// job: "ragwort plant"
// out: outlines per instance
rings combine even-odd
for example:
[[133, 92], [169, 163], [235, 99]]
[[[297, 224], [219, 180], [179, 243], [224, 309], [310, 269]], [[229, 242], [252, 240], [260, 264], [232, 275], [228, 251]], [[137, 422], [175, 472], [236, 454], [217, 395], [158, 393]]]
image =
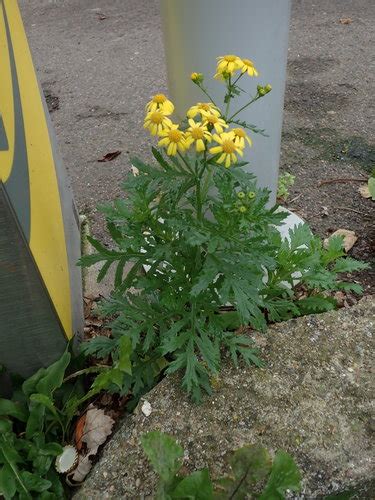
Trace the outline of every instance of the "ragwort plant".
[[[279, 321], [311, 312], [325, 311], [335, 307], [335, 301], [324, 294], [328, 290], [351, 290], [360, 293], [360, 286], [337, 280], [339, 273], [363, 269], [366, 265], [345, 257], [341, 238], [331, 239], [328, 248], [323, 248], [321, 240], [313, 235], [307, 225], [302, 224], [289, 231], [289, 239], [282, 239], [277, 229], [287, 215], [276, 207], [268, 208], [268, 189], [257, 189], [255, 176], [243, 170], [244, 162], [239, 161], [245, 148], [253, 143], [248, 133], [265, 133], [252, 125], [238, 119], [241, 111], [270, 92], [272, 87], [258, 85], [255, 94], [246, 105], [235, 111], [231, 110], [233, 100], [244, 91], [238, 86], [240, 79], [259, 75], [252, 62], [232, 55], [219, 58], [215, 77], [223, 82], [225, 89], [223, 110], [210, 98], [201, 73], [193, 73], [190, 78], [210, 100], [191, 107], [183, 124], [174, 124], [170, 117], [174, 109], [173, 103], [162, 94], [155, 95], [147, 105], [144, 126], [158, 141], [159, 148], [152, 148], [155, 164], [147, 164], [137, 159], [131, 160], [139, 174], [129, 175], [124, 186], [127, 195], [102, 208], [113, 243], [110, 249], [97, 240], [89, 238], [97, 253], [83, 257], [81, 263], [86, 266], [104, 262], [97, 280], [102, 279], [112, 265], [116, 266], [114, 289], [111, 297], [102, 304], [102, 312], [111, 318], [112, 338], [98, 337], [83, 345], [84, 351], [99, 358], [112, 357], [116, 367], [100, 376], [98, 384], [137, 397], [148, 390], [162, 369], [169, 373], [183, 371], [182, 385], [198, 402], [204, 390], [210, 394], [210, 379], [218, 373], [223, 353], [228, 351], [236, 366], [240, 357], [247, 363], [262, 365], [250, 337], [238, 332], [239, 325], [249, 325], [254, 329], [264, 331], [268, 322]], [[118, 368], [119, 358], [125, 356], [130, 367], [125, 371]], [[124, 277], [124, 267], [132, 268]]]

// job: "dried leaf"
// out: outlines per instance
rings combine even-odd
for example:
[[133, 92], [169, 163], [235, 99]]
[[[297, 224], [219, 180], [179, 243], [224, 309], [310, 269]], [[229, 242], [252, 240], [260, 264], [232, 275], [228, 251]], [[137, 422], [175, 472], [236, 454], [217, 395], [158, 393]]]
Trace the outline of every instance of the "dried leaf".
[[75, 429], [75, 441], [77, 450], [81, 451], [82, 445], [82, 438], [84, 431], [86, 419], [86, 414], [85, 414], [81, 416], [77, 422]]
[[72, 480], [79, 483], [83, 482], [85, 478], [90, 471], [92, 467], [92, 464], [90, 459], [91, 453], [86, 454], [88, 455], [82, 456], [80, 454], [78, 465], [72, 474], [71, 477]]
[[360, 186], [358, 190], [362, 197], [365, 198], [370, 198], [371, 196], [368, 185], [367, 184], [365, 185]]
[[104, 155], [103, 158], [96, 160], [99, 162], [106, 162], [114, 160], [117, 157], [121, 154], [121, 152], [120, 150], [116, 150], [118, 151], [111, 152]]
[[324, 247], [327, 248], [329, 241], [330, 238], [337, 236], [341, 236], [343, 237], [344, 245], [345, 252], [349, 252], [349, 251], [354, 245], [358, 239], [354, 231], [343, 229], [338, 229], [328, 238], [324, 240]]
[[339, 24], [347, 25], [352, 23], [353, 22], [351, 18], [340, 18], [339, 22], [341, 23]]
[[83, 435], [82, 436], [82, 442], [86, 443], [89, 455], [96, 454], [99, 446], [105, 442], [107, 438], [112, 432], [112, 428], [114, 424], [114, 420], [110, 417], [101, 409], [91, 407], [87, 412]]

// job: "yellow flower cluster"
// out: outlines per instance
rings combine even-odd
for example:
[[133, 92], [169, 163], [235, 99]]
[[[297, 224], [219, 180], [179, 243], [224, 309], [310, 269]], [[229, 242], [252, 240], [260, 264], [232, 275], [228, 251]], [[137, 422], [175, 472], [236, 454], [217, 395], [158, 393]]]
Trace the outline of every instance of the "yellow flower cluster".
[[[229, 130], [229, 126], [223, 118], [220, 109], [212, 103], [199, 102], [187, 110], [188, 126], [184, 131], [179, 129], [179, 125], [173, 123], [169, 117], [173, 113], [174, 105], [164, 94], [156, 94], [146, 106], [146, 116], [144, 122], [144, 128], [149, 130], [151, 134], [160, 137], [158, 145], [166, 149], [167, 155], [173, 156], [177, 154], [186, 152], [192, 145], [197, 153], [207, 151], [214, 155], [218, 155], [217, 163], [222, 164], [227, 168], [238, 161], [238, 156], [242, 156], [246, 143], [251, 147], [252, 141], [242, 128], [236, 128]], [[208, 144], [212, 142], [217, 143], [208, 148]]]
[[247, 73], [250, 77], [258, 76], [258, 72], [255, 67], [253, 62], [248, 59], [242, 59], [238, 56], [229, 54], [217, 58], [218, 60], [216, 72], [214, 78], [222, 80], [226, 80], [229, 76], [233, 76], [236, 71], [240, 71], [242, 73]]

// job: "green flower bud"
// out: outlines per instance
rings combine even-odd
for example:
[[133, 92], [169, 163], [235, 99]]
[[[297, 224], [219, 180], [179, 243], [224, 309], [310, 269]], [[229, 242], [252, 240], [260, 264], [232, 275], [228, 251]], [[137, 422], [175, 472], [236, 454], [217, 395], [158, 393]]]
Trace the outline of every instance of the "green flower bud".
[[272, 86], [269, 84], [267, 84], [264, 88], [264, 90], [267, 92], [265, 93], [269, 93], [272, 89]]
[[239, 210], [241, 213], [245, 213], [247, 210], [247, 209], [243, 204], [239, 209]]
[[263, 86], [259, 85], [257, 87], [257, 91], [260, 96], [264, 96], [267, 92]]
[[256, 194], [255, 192], [251, 191], [249, 192], [248, 193], [248, 198], [251, 199], [255, 198]]
[[245, 198], [245, 193], [241, 191], [237, 193], [238, 198], [241, 199]]

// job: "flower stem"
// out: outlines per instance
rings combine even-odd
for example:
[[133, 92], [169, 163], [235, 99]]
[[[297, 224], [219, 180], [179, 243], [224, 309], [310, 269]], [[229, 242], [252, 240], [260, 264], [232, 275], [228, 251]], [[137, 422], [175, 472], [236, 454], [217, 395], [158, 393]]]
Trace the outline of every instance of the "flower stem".
[[227, 120], [228, 123], [230, 123], [233, 119], [236, 116], [242, 111], [253, 103], [261, 97], [258, 93], [252, 100], [242, 107]]
[[208, 93], [202, 85], [198, 84], [199, 87], [206, 96], [207, 96], [214, 106], [218, 108], [218, 107], [215, 102]]

